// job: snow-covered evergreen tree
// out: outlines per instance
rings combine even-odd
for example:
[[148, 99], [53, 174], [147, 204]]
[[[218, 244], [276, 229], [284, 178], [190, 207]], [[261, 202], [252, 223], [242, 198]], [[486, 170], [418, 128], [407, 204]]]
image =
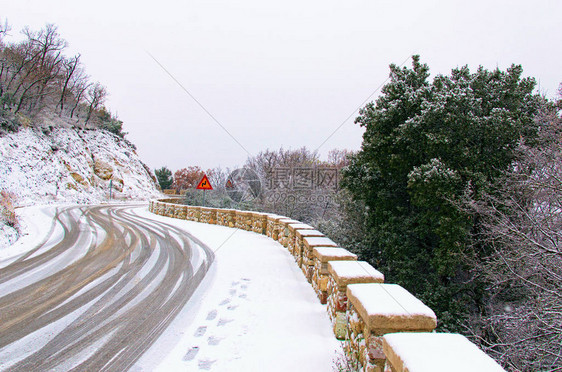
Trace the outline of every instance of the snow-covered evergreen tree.
[[400, 283], [422, 299], [438, 313], [439, 329], [461, 331], [466, 317], [481, 305], [483, 287], [471, 277], [471, 271], [464, 258], [468, 255], [480, 256], [487, 247], [473, 244], [469, 236], [480, 228], [479, 220], [456, 206], [465, 196], [477, 199], [511, 163], [517, 143], [522, 137], [532, 143], [537, 131], [537, 124], [533, 119], [542, 98], [532, 93], [536, 82], [530, 78], [522, 78], [522, 66], [513, 66], [505, 71], [480, 69], [473, 73], [466, 67], [454, 69], [449, 76], [438, 75], [430, 82], [428, 66], [420, 62], [419, 56], [413, 56], [413, 68], [400, 68], [391, 64], [391, 80], [383, 89], [379, 98], [362, 109], [356, 122], [365, 128], [361, 152], [356, 155], [345, 173], [344, 184], [357, 200], [363, 200], [368, 208], [368, 234], [363, 242], [362, 257], [378, 265], [390, 282]]

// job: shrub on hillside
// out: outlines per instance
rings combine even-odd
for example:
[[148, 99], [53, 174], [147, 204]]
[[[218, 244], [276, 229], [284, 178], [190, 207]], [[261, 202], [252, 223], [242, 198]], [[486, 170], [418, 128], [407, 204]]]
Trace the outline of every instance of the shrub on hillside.
[[0, 191], [0, 223], [2, 223], [12, 227], [17, 228], [17, 221], [14, 208], [15, 208], [15, 203], [16, 197], [14, 193], [4, 191]]

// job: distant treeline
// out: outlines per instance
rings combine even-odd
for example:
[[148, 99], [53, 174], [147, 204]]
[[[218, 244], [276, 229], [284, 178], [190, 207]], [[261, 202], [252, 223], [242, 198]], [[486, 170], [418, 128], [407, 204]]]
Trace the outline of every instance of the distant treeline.
[[26, 27], [21, 32], [25, 38], [18, 42], [7, 42], [6, 37], [11, 29], [6, 21], [0, 28], [0, 129], [10, 131], [17, 130], [19, 126], [39, 122], [38, 118], [47, 117], [60, 118], [60, 122], [81, 127], [102, 128], [123, 137], [122, 123], [105, 108], [104, 101], [107, 95], [106, 89], [99, 82], [92, 82], [82, 66], [79, 54], [68, 58], [64, 53], [68, 43], [58, 34], [56, 25], [50, 24], [38, 31], [33, 31]]

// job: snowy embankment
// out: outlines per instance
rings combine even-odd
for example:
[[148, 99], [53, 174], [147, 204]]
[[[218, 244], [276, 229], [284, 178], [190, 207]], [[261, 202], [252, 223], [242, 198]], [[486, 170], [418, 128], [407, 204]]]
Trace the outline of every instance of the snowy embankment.
[[152, 173], [141, 161], [136, 153], [133, 145], [111, 133], [106, 131], [77, 129], [57, 127], [51, 129], [45, 128], [22, 128], [17, 132], [0, 136], [0, 190], [15, 193], [19, 206], [41, 203], [58, 203], [62, 202], [95, 203], [106, 200], [109, 196], [111, 180], [113, 196], [121, 199], [147, 199], [158, 194]]
[[[76, 129], [65, 127], [50, 127], [44, 126], [40, 128], [23, 128], [16, 132], [0, 136], [0, 190], [14, 196], [16, 205], [23, 206], [38, 204], [67, 203], [99, 203], [108, 199], [110, 195], [110, 182], [113, 199], [148, 199], [159, 194], [153, 174], [142, 162], [136, 153], [133, 145], [108, 131]], [[18, 237], [18, 232], [14, 227], [8, 226], [0, 215], [0, 250], [14, 243]]]
[[325, 307], [319, 303], [313, 290], [287, 250], [278, 243], [262, 235], [231, 228], [157, 216], [143, 209], [140, 216], [162, 221], [189, 231], [216, 252], [215, 261], [207, 275], [187, 305], [168, 329], [131, 370], [136, 372], [153, 370], [170, 371], [201, 370], [224, 371], [331, 371], [340, 344], [334, 337]]

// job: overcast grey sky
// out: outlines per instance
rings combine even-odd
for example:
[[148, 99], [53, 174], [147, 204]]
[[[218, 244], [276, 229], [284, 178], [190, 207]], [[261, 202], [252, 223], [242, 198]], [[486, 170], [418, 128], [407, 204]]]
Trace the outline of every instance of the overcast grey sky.
[[[60, 35], [70, 43], [69, 53], [80, 53], [89, 76], [106, 86], [110, 94], [107, 105], [125, 124], [129, 139], [137, 145], [139, 154], [152, 169], [165, 165], [174, 170], [191, 165], [206, 167], [242, 165], [248, 155], [267, 149], [308, 147], [315, 150], [387, 78], [389, 63], [401, 64], [411, 54], [420, 54], [423, 62], [428, 63], [433, 74], [448, 74], [452, 68], [468, 64], [473, 70], [478, 66], [504, 69], [514, 63], [523, 65], [525, 75], [538, 78], [542, 92], [553, 98], [562, 79], [562, 0], [517, 1], [475, 1], [285, 0], [276, 2], [260, 0], [163, 0], [158, 1], [0, 0], [0, 17], [8, 19], [15, 37], [25, 24], [36, 30], [48, 23], [58, 24]], [[332, 148], [359, 149], [363, 130], [353, 123], [354, 115], [319, 150], [323, 156]], [[154, 56], [246, 150], [241, 147], [167, 75], [148, 53]]]

